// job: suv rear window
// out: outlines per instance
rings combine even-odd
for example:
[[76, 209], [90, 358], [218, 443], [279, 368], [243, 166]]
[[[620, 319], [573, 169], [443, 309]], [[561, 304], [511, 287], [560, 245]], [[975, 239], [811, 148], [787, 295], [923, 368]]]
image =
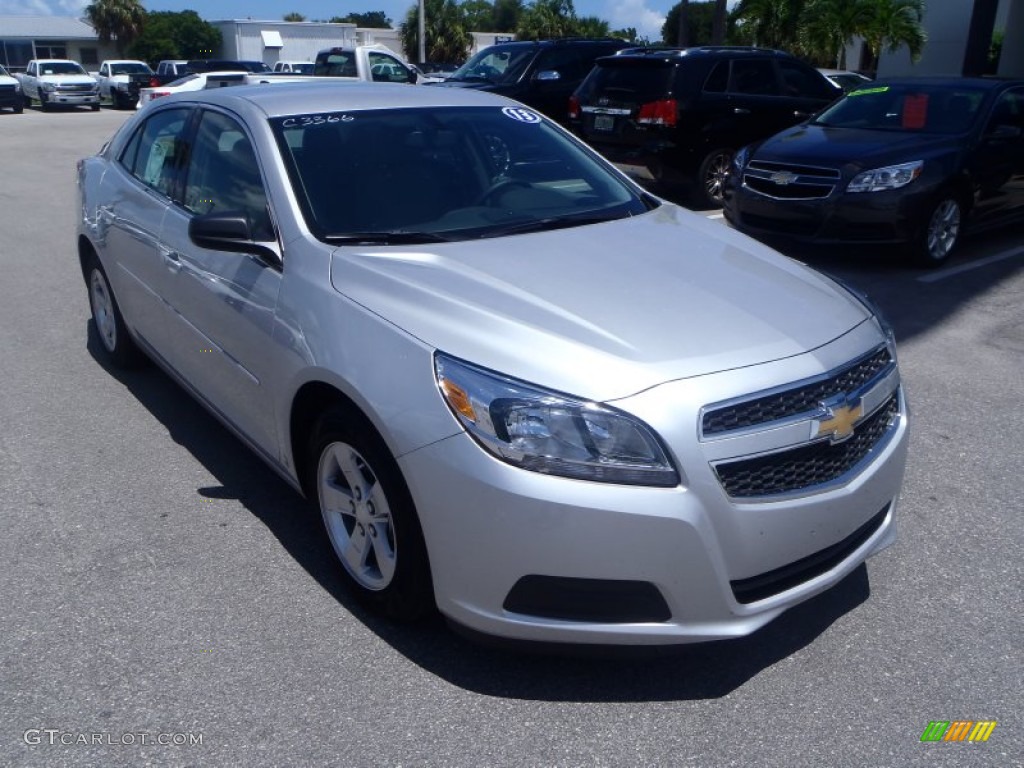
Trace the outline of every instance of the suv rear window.
[[582, 86], [580, 94], [581, 99], [590, 102], [599, 95], [607, 98], [612, 102], [647, 102], [663, 98], [670, 92], [674, 66], [669, 62], [656, 60], [617, 58], [598, 62], [597, 66]]

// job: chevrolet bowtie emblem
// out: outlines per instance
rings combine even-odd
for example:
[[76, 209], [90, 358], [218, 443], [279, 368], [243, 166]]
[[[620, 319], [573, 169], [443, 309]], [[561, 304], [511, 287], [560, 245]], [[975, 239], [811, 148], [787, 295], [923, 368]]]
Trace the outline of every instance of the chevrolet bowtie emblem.
[[844, 400], [834, 404], [820, 403], [824, 412], [822, 418], [816, 422], [817, 428], [812, 437], [829, 437], [832, 443], [842, 442], [854, 434], [854, 425], [863, 416], [863, 406], [861, 402], [850, 404]]
[[793, 173], [785, 171], [780, 171], [771, 175], [769, 178], [775, 184], [784, 186], [794, 182], [798, 179], [797, 175]]

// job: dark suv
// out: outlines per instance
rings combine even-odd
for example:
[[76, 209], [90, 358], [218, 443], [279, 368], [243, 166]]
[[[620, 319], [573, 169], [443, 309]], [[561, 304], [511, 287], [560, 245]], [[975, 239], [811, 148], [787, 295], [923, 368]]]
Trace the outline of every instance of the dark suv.
[[734, 151], [804, 120], [842, 95], [842, 91], [813, 68], [784, 52], [758, 48], [702, 47], [685, 49], [659, 48], [630, 50], [600, 60], [569, 101], [569, 127], [626, 172], [641, 180], [667, 186], [697, 180], [696, 204], [719, 206]]
[[626, 42], [616, 39], [565, 38], [556, 40], [507, 42], [491, 46], [480, 51], [441, 83], [434, 84], [443, 87], [461, 87], [488, 91], [515, 99], [564, 124], [566, 120], [568, 99], [591, 70], [596, 59], [613, 54], [628, 46]]

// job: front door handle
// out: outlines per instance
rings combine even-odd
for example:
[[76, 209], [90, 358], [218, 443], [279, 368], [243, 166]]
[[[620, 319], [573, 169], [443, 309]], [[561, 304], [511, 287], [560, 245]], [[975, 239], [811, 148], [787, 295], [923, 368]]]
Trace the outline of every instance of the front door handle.
[[180, 271], [181, 267], [181, 254], [174, 250], [161, 247], [160, 252], [166, 267], [172, 272], [176, 273]]
[[737, 115], [749, 115], [751, 110], [744, 108], [738, 107], [734, 107], [732, 111]]

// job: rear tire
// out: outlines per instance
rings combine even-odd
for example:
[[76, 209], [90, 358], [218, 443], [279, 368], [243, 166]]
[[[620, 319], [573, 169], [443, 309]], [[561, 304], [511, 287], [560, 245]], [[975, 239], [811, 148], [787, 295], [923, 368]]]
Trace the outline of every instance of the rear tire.
[[323, 525], [350, 590], [356, 598], [394, 619], [405, 621], [418, 619], [435, 608], [427, 553], [418, 517], [410, 494], [396, 462], [383, 441], [366, 421], [341, 408], [334, 408], [324, 413], [314, 427], [308, 462], [308, 485], [320, 510]]
[[697, 203], [702, 206], [719, 208], [723, 206], [725, 187], [730, 173], [734, 154], [733, 150], [726, 148], [717, 148], [706, 155], [700, 164], [697, 177], [698, 184], [697, 195]]
[[960, 241], [963, 217], [963, 208], [959, 199], [950, 193], [945, 193], [930, 208], [922, 221], [921, 228], [915, 250], [915, 260], [921, 267], [936, 267], [944, 264]]

